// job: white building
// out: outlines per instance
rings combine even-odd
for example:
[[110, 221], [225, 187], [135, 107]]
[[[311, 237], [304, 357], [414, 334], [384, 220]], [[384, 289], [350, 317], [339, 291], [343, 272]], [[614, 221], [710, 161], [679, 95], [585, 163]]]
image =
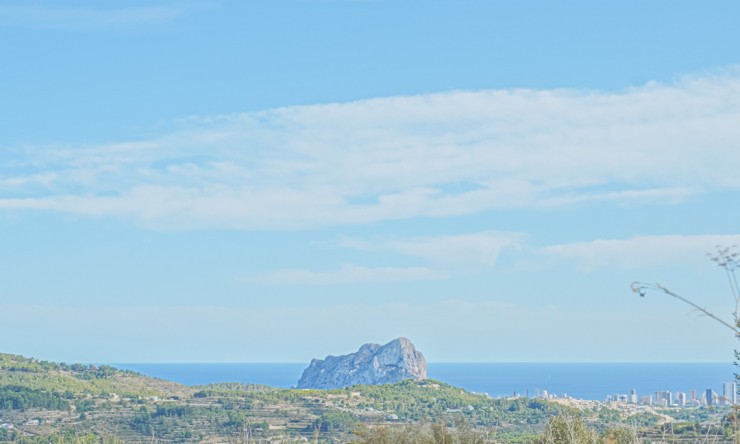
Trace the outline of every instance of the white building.
[[681, 407], [685, 406], [687, 401], [687, 397], [686, 393], [682, 392], [678, 392], [676, 395], [676, 399], [677, 405]]
[[726, 403], [734, 406], [737, 402], [737, 386], [735, 382], [725, 382], [723, 385], [723, 395]]

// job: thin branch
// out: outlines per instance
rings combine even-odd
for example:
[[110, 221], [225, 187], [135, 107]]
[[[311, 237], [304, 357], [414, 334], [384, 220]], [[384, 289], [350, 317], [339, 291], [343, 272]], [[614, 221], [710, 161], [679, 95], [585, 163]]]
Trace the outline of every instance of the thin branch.
[[665, 287], [657, 283], [632, 282], [631, 287], [632, 291], [643, 297], [645, 296], [648, 290], [657, 290], [682, 301], [687, 304], [730, 329], [736, 336], [740, 334], [740, 331], [737, 326], [731, 324], [716, 315], [705, 308], [698, 305], [686, 298], [677, 294]]
[[726, 247], [716, 245], [717, 252], [714, 254], [708, 253], [710, 259], [725, 270], [732, 293], [735, 303], [735, 310], [732, 314], [737, 322], [738, 316], [740, 312], [740, 289], [735, 272], [736, 269], [740, 267], [740, 255], [737, 244]]

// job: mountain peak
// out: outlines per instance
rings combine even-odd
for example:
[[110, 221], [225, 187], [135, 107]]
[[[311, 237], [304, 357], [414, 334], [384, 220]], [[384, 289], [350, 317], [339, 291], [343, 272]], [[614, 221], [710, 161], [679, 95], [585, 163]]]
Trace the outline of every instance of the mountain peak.
[[394, 383], [406, 379], [422, 380], [426, 378], [426, 361], [422, 353], [418, 351], [408, 338], [401, 337], [391, 341], [384, 345], [370, 343], [362, 345], [357, 352], [340, 356], [328, 356], [323, 360], [314, 358], [304, 372], [297, 384], [297, 388], [327, 389], [342, 388], [357, 385], [376, 385]]

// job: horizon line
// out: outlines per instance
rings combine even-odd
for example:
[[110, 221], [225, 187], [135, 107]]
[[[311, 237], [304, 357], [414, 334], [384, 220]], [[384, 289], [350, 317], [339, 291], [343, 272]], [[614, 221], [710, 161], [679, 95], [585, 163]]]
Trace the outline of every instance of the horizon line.
[[[733, 362], [721, 361], [428, 361], [427, 365], [450, 364], [480, 365], [489, 364], [567, 364], [721, 364], [734, 365]], [[117, 364], [130, 365], [227, 365], [233, 364], [238, 365], [307, 365], [305, 361], [200, 361], [157, 361], [135, 362], [131, 361], [129, 362], [100, 362], [92, 364], [105, 365], [113, 365]]]

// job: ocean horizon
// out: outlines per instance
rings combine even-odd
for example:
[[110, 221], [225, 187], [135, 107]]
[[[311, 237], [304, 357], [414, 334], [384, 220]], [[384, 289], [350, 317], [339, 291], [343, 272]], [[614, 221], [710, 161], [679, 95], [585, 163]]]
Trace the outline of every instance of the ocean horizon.
[[[485, 393], [492, 397], [506, 397], [515, 395], [537, 397], [545, 390], [553, 395], [592, 400], [604, 400], [608, 395], [627, 394], [634, 388], [640, 397], [661, 390], [690, 393], [694, 389], [700, 396], [707, 388], [722, 394], [722, 383], [734, 380], [735, 367], [730, 363], [427, 363], [427, 377], [476, 393]], [[280, 388], [294, 387], [308, 363], [111, 363], [107, 365], [191, 386], [230, 382], [265, 385]]]

